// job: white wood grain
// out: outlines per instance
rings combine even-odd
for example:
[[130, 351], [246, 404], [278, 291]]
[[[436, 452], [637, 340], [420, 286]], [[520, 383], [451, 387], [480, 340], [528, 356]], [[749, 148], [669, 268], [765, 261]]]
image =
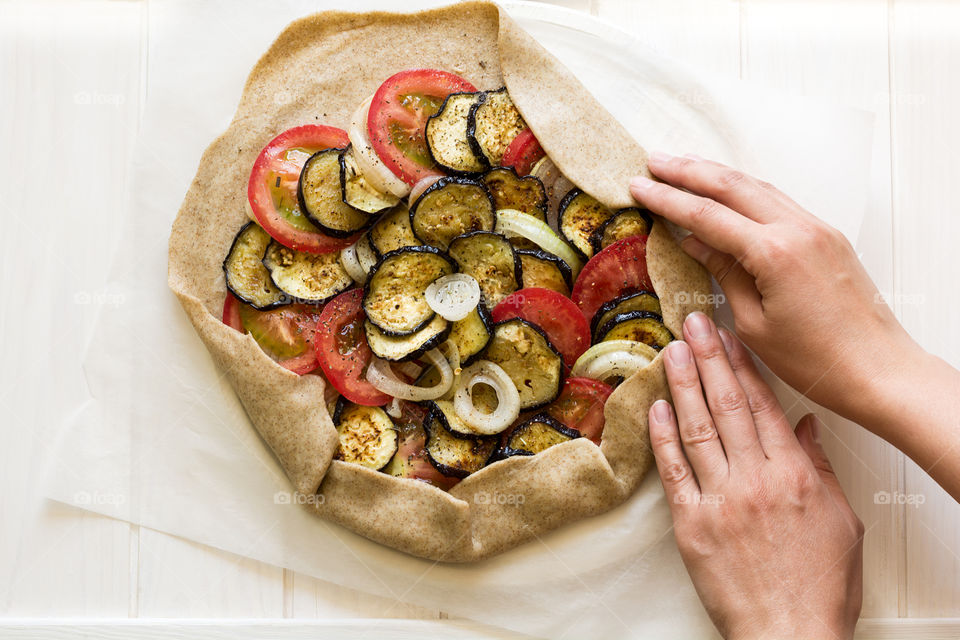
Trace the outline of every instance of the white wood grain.
[[[134, 3], [85, 2], [0, 3], [0, 147], [0, 211], [4, 227], [0, 242], [3, 299], [9, 301], [0, 308], [3, 366], [0, 370], [0, 411], [4, 417], [0, 438], [0, 513], [0, 613], [24, 615], [127, 615], [130, 609], [131, 525], [43, 502], [39, 488], [45, 470], [38, 464], [51, 444], [46, 429], [62, 420], [64, 407], [76, 406], [83, 390], [68, 386], [61, 363], [80, 354], [96, 315], [119, 303], [103, 287], [110, 249], [115, 240], [139, 106], [142, 4]], [[99, 228], [102, 242], [92, 248], [70, 241], [76, 230], [93, 224]], [[53, 461], [69, 469], [70, 459]]]
[[[853, 0], [837, 2], [767, 2], [763, 0], [743, 0], [741, 22], [742, 77], [789, 93], [833, 100], [877, 112], [872, 201], [856, 248], [881, 291], [892, 291], [893, 282], [890, 162], [887, 8], [884, 3]], [[849, 499], [866, 526], [865, 546], [864, 595], [863, 615], [868, 617], [900, 615], [898, 591], [904, 579], [905, 547], [901, 533], [903, 506], [874, 503], [874, 493], [884, 491], [892, 494], [902, 488], [900, 453], [860, 427], [831, 414], [798, 397], [792, 415], [797, 417], [815, 409], [826, 422], [825, 446]]]
[[[960, 311], [956, 241], [960, 234], [960, 222], [957, 217], [956, 179], [960, 172], [960, 124], [957, 120], [960, 98], [957, 80], [960, 69], [960, 5], [954, 3], [893, 1], [891, 44], [891, 84], [893, 141], [895, 249], [897, 309], [906, 327], [925, 348], [960, 367], [960, 336], [956, 330]], [[955, 616], [960, 600], [960, 507], [915, 464], [907, 462], [904, 495], [922, 504], [906, 507], [907, 575], [906, 616]], [[960, 456], [960, 440], [944, 441], [944, 455]]]

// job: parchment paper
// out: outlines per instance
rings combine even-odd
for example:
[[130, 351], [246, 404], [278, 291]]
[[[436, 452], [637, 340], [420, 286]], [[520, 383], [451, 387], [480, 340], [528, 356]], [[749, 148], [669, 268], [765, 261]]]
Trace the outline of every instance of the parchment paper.
[[[143, 126], [134, 157], [127, 222], [108, 290], [122, 296], [124, 304], [103, 310], [83, 367], [91, 396], [61, 428], [55, 453], [70, 465], [50, 464], [49, 497], [354, 588], [431, 607], [533, 635], [550, 638], [705, 637], [713, 633], [675, 549], [668, 512], [657, 477], [651, 473], [633, 498], [616, 510], [567, 527], [499, 557], [471, 566], [438, 565], [389, 550], [289, 505], [289, 483], [248, 422], [245, 413], [166, 286], [166, 237], [204, 146], [228, 125], [249, 68], [289, 20], [325, 7], [306, 2], [272, 3], [269, 12], [256, 2], [194, 3], [162, 0], [151, 3], [147, 97]], [[735, 164], [777, 184], [854, 240], [866, 205], [872, 128], [869, 114], [811, 101], [789, 100], [729, 81], [703, 78], [675, 63], [658, 57], [617, 30], [575, 13], [539, 5], [506, 3], [522, 26], [560, 58], [646, 148], [681, 153], [689, 151]], [[353, 2], [356, 10], [396, 8], [393, 2]], [[443, 4], [423, 1], [416, 8]]]

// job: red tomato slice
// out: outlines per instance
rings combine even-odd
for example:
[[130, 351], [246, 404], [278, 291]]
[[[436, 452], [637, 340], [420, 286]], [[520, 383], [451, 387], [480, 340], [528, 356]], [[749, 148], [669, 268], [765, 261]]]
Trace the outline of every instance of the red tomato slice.
[[299, 375], [304, 375], [317, 369], [318, 365], [313, 345], [315, 329], [321, 313], [317, 307], [301, 304], [288, 305], [267, 311], [259, 311], [235, 298], [232, 294], [228, 293], [224, 303], [223, 314], [223, 323], [242, 333], [250, 333], [265, 352], [285, 368]]
[[576, 430], [599, 446], [605, 421], [604, 406], [607, 399], [613, 391], [612, 387], [600, 381], [581, 377], [573, 377], [567, 379], [559, 397], [544, 410], [544, 411], [568, 427]]
[[534, 164], [546, 155], [532, 131], [528, 128], [520, 132], [507, 147], [501, 162], [502, 166], [509, 167], [514, 167], [518, 175], [523, 176], [529, 174]]
[[591, 320], [600, 306], [606, 302], [626, 293], [644, 290], [653, 291], [646, 264], [646, 245], [648, 235], [639, 235], [626, 238], [607, 247], [592, 257], [584, 266], [575, 282], [571, 297], [583, 313], [587, 320]]
[[268, 143], [256, 160], [248, 182], [248, 201], [258, 223], [278, 242], [292, 249], [313, 253], [331, 253], [350, 245], [359, 237], [359, 233], [347, 238], [334, 238], [326, 235], [309, 222], [301, 210], [297, 195], [298, 181], [303, 164], [313, 153], [324, 149], [345, 147], [350, 143], [347, 133], [340, 129], [323, 125], [303, 125], [283, 132]]
[[401, 417], [393, 420], [400, 432], [400, 438], [397, 455], [404, 461], [402, 477], [416, 479], [433, 485], [445, 490], [450, 490], [460, 479], [443, 475], [430, 463], [426, 450], [426, 433], [423, 425], [428, 411], [423, 407], [415, 403], [407, 401], [401, 401]]
[[363, 328], [365, 317], [362, 307], [363, 289], [352, 289], [339, 295], [327, 304], [320, 315], [315, 339], [316, 357], [328, 381], [348, 400], [356, 404], [368, 406], [381, 406], [391, 401], [392, 397], [374, 388], [365, 378], [366, 368], [372, 357]]
[[368, 130], [371, 144], [382, 161], [400, 179], [412, 186], [422, 178], [431, 175], [444, 175], [436, 166], [427, 146], [424, 132], [427, 119], [438, 111], [449, 94], [459, 92], [475, 92], [476, 88], [472, 84], [455, 74], [433, 69], [412, 69], [399, 72], [386, 80], [374, 94], [368, 114]]
[[543, 330], [552, 344], [559, 350], [567, 367], [572, 367], [579, 356], [590, 346], [591, 338], [589, 324], [578, 308], [570, 299], [555, 291], [543, 288], [530, 287], [519, 290], [510, 294], [495, 307], [491, 314], [495, 323], [518, 317], [534, 324]]

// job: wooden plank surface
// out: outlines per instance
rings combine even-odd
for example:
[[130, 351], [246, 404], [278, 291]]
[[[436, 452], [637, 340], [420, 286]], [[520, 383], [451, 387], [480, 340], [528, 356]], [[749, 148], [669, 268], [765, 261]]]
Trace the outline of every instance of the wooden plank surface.
[[[379, 618], [438, 619], [442, 613], [367, 595], [171, 537], [39, 500], [41, 469], [34, 463], [49, 445], [43, 434], [83, 392], [60, 384], [57, 353], [81, 348], [97, 315], [124, 301], [112, 298], [103, 283], [123, 210], [122, 193], [145, 90], [146, 2], [44, 1], [0, 3], [0, 147], [17, 152], [0, 154], [0, 211], [6, 224], [2, 239], [5, 300], [23, 301], [0, 309], [4, 367], [0, 375], [0, 408], [7, 418], [0, 432], [1, 474], [6, 490], [0, 493], [0, 612], [5, 616]], [[960, 309], [954, 281], [960, 270], [951, 245], [960, 232], [951, 188], [958, 174], [960, 38], [960, 6], [925, 0], [814, 2], [759, 0], [559, 0], [553, 4], [590, 12], [631, 32], [662, 53], [719, 74], [736, 75], [789, 92], [825, 97], [877, 111], [874, 198], [858, 243], [866, 265], [905, 323], [927, 348], [960, 365], [960, 337], [952, 329]], [[864, 616], [960, 616], [960, 508], [909, 461], [856, 426], [831, 417], [827, 446], [850, 499], [868, 527]], [[858, 637], [958, 637], [956, 621], [922, 622], [890, 631], [885, 622], [865, 621]], [[101, 247], [71, 246], [70, 232], [92, 223], [102, 229]], [[920, 506], [875, 504], [877, 491], [924, 497]], [[30, 265], [29, 278], [10, 276]], [[153, 631], [139, 637], [170, 637]], [[67, 327], [81, 338], [63, 334]]]

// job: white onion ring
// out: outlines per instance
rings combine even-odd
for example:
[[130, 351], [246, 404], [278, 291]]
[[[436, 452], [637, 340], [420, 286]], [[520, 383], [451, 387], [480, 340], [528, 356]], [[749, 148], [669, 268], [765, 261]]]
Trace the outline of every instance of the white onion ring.
[[373, 357], [367, 369], [366, 378], [376, 389], [393, 397], [416, 402], [440, 398], [449, 390], [453, 383], [454, 379], [452, 368], [442, 354], [436, 349], [432, 349], [425, 355], [437, 369], [441, 377], [440, 381], [434, 387], [421, 387], [405, 383], [397, 378], [388, 361]]
[[352, 279], [359, 284], [364, 284], [367, 279], [367, 271], [361, 265], [357, 256], [357, 245], [355, 243], [343, 249], [340, 253], [340, 261], [345, 270]]
[[430, 175], [421, 179], [416, 183], [415, 183], [410, 192], [408, 199], [409, 206], [412, 206], [417, 199], [431, 186], [443, 176], [437, 175]]
[[393, 173], [383, 162], [371, 145], [368, 132], [367, 119], [369, 109], [373, 95], [360, 105], [351, 118], [348, 134], [360, 172], [372, 188], [383, 193], [389, 193], [399, 198], [405, 197], [410, 191], [410, 187]]
[[377, 262], [377, 258], [370, 247], [368, 236], [363, 236], [355, 243], [356, 251], [356, 255], [359, 263], [365, 275], [363, 280], [366, 280], [370, 270]]
[[581, 260], [570, 246], [563, 240], [545, 223], [531, 215], [512, 209], [502, 209], [497, 211], [496, 231], [509, 237], [516, 236], [521, 236], [535, 243], [548, 252], [560, 258], [570, 266], [574, 277], [578, 274], [583, 265]]
[[426, 289], [425, 294], [426, 300], [431, 309], [448, 321], [456, 321], [464, 319], [480, 302], [481, 292], [478, 282], [471, 276], [463, 273], [455, 273], [436, 279]]
[[629, 340], [611, 340], [596, 344], [581, 355], [575, 363], [571, 371], [571, 376], [581, 376], [603, 381], [615, 376], [629, 377], [652, 362], [658, 352], [647, 344]]
[[451, 339], [449, 339], [439, 346], [447, 348], [447, 359], [453, 371], [455, 376], [459, 376], [461, 373], [461, 358], [458, 345]]
[[[492, 362], [482, 360], [467, 367], [459, 377], [454, 397], [454, 409], [462, 421], [477, 435], [492, 435], [502, 432], [516, 420], [520, 411], [519, 393], [511, 378], [500, 366]], [[486, 384], [493, 388], [497, 395], [498, 401], [497, 408], [491, 413], [482, 412], [473, 405], [472, 390], [476, 384]]]
[[395, 397], [394, 397], [388, 405], [387, 404], [386, 412], [390, 417], [395, 418], [400, 418], [402, 415], [402, 408], [400, 405], [400, 399]]

